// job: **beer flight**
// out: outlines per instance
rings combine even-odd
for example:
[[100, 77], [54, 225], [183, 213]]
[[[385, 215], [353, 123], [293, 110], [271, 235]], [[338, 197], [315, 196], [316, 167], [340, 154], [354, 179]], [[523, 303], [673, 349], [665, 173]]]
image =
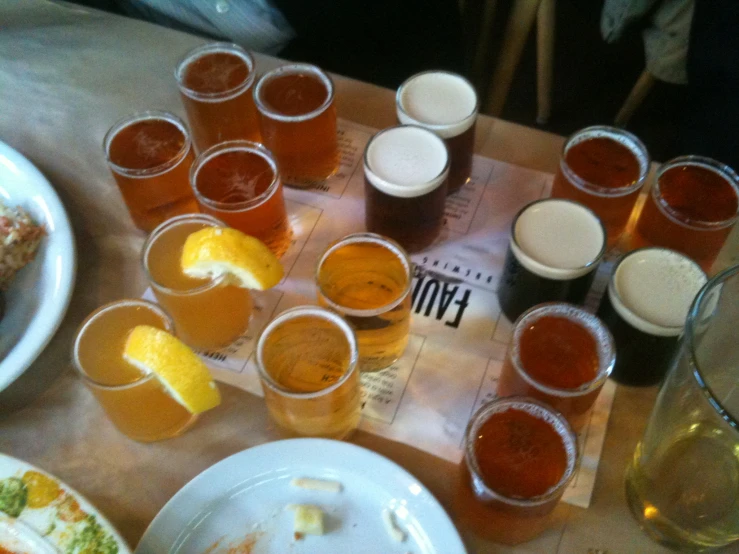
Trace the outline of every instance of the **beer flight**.
[[[529, 540], [546, 528], [548, 518], [574, 474], [578, 460], [578, 436], [606, 379], [629, 385], [653, 385], [662, 381], [675, 355], [688, 310], [738, 215], [739, 179], [729, 167], [704, 157], [686, 156], [662, 165], [632, 234], [625, 233], [650, 167], [647, 150], [638, 138], [621, 129], [599, 126], [584, 129], [567, 139], [550, 198], [530, 203], [515, 216], [498, 293], [501, 310], [515, 324], [499, 383], [498, 397], [472, 416], [467, 430], [455, 504], [459, 520], [480, 535], [511, 545]], [[131, 342], [132, 329], [163, 333], [186, 349], [206, 350], [226, 346], [247, 330], [253, 306], [250, 289], [265, 290], [283, 278], [279, 260], [292, 241], [282, 186], [305, 188], [336, 173], [340, 161], [334, 87], [328, 74], [309, 64], [286, 64], [257, 78], [252, 55], [235, 45], [215, 43], [193, 49], [174, 70], [190, 127], [173, 114], [153, 110], [134, 114], [113, 125], [103, 141], [104, 153], [135, 225], [149, 234], [142, 251], [142, 267], [158, 303], [125, 299], [99, 308], [81, 325], [73, 346], [74, 364], [119, 430], [135, 440], [152, 441], [179, 435], [195, 421], [198, 412], [215, 405], [213, 384], [183, 349], [139, 359]], [[461, 76], [438, 70], [413, 75], [396, 92], [397, 126], [379, 131], [367, 143], [363, 158], [366, 233], [353, 234], [330, 244], [316, 262], [316, 306], [300, 306], [277, 315], [262, 332], [256, 345], [256, 362], [269, 414], [286, 435], [346, 439], [360, 421], [360, 372], [382, 371], [401, 358], [409, 338], [412, 266], [409, 254], [428, 248], [442, 233], [446, 195], [458, 192], [470, 178], [478, 104], [474, 87]], [[622, 251], [596, 315], [581, 308], [601, 260]], [[188, 375], [174, 378], [162, 368], [187, 358]], [[184, 394], [201, 401], [193, 413]]]

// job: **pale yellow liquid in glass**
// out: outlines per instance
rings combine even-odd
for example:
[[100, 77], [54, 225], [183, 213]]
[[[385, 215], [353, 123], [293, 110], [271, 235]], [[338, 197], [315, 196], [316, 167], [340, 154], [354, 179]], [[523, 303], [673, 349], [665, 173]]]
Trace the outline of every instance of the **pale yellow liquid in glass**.
[[[380, 244], [372, 242], [353, 242], [335, 249], [322, 261], [317, 277], [319, 290], [318, 299], [320, 305], [338, 310], [354, 329], [357, 337], [361, 371], [376, 371], [385, 369], [401, 357], [408, 343], [410, 324], [411, 297], [408, 293], [408, 270], [394, 252]], [[381, 312], [368, 316], [352, 314], [349, 310], [378, 310]], [[399, 304], [385, 311], [380, 309], [395, 302], [404, 294], [404, 298]], [[335, 306], [326, 302], [325, 298], [329, 299]]]
[[146, 262], [150, 276], [158, 284], [171, 290], [165, 290], [157, 286], [152, 287], [157, 300], [174, 319], [177, 336], [190, 346], [197, 349], [212, 349], [228, 345], [247, 330], [253, 306], [251, 297], [247, 289], [228, 284], [210, 285], [212, 281], [192, 278], [183, 273], [180, 261], [184, 244], [189, 234], [209, 226], [201, 222], [183, 222], [166, 229], [154, 241], [148, 251]]
[[123, 354], [126, 340], [131, 330], [138, 325], [149, 325], [166, 330], [166, 323], [155, 311], [143, 306], [123, 303], [100, 314], [85, 327], [77, 342], [77, 357], [80, 368], [94, 383], [88, 381], [87, 384], [117, 428], [132, 439], [147, 442], [173, 437], [185, 430], [195, 417], [172, 398], [153, 375], [144, 375], [139, 369], [125, 361]]
[[[350, 346], [343, 331], [333, 323], [323, 318], [307, 315], [288, 320], [276, 327], [264, 341], [263, 354], [264, 369], [279, 387], [289, 393], [314, 393], [328, 388], [342, 378], [350, 366], [351, 354]], [[268, 409], [273, 420], [290, 435], [323, 437], [338, 439], [345, 438], [357, 427], [360, 417], [360, 401], [359, 374], [354, 370], [349, 377], [334, 390], [308, 398], [297, 396], [288, 396], [263, 385]]]

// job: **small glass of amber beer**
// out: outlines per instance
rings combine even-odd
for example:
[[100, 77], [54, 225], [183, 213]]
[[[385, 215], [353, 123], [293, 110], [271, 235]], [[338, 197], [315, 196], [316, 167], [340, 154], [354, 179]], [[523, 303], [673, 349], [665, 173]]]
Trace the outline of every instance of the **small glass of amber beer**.
[[367, 230], [393, 239], [410, 252], [420, 251], [432, 244], [442, 231], [449, 170], [449, 157], [448, 150], [443, 140], [429, 130], [414, 125], [400, 125], [383, 130], [374, 135], [367, 144], [364, 155], [365, 189], [365, 221]]
[[515, 324], [513, 334], [498, 382], [498, 396], [503, 397], [523, 395], [530, 396], [545, 402], [564, 415], [574, 430], [579, 431], [584, 427], [590, 414], [590, 410], [615, 364], [616, 354], [613, 338], [607, 327], [594, 315], [574, 305], [563, 303], [543, 303], [524, 313]]
[[201, 152], [218, 143], [230, 140], [244, 140], [259, 141], [260, 137], [257, 113], [252, 94], [252, 89], [255, 78], [253, 57], [238, 45], [227, 43], [212, 43], [197, 47], [186, 54], [175, 69], [175, 75], [187, 115], [196, 149]]
[[259, 338], [257, 346], [257, 366], [269, 413], [274, 422], [289, 436], [304, 436], [345, 439], [357, 428], [361, 415], [359, 374], [357, 369], [358, 353], [355, 335], [348, 323], [335, 313], [319, 307], [303, 306], [284, 311], [269, 323]]
[[404, 82], [397, 91], [396, 100], [397, 117], [401, 124], [413, 124], [421, 126], [431, 131], [444, 140], [449, 151], [450, 163], [447, 193], [451, 194], [459, 190], [470, 178], [473, 158], [475, 127], [479, 105], [476, 92], [472, 84], [460, 75], [444, 71], [428, 71], [414, 75]]
[[307, 64], [292, 64], [282, 66], [267, 73], [260, 79], [254, 90], [254, 98], [259, 114], [260, 127], [263, 143], [274, 154], [286, 184], [302, 188], [308, 187], [316, 182], [325, 180], [338, 170], [340, 158], [337, 129], [337, 116], [334, 98], [334, 85], [329, 76], [318, 67]]
[[190, 173], [190, 182], [203, 212], [217, 217], [232, 227], [261, 240], [278, 256], [283, 255], [291, 243], [291, 231], [286, 209], [282, 184], [276, 161], [270, 152], [259, 144], [247, 141], [228, 141], [214, 146], [197, 156]]
[[623, 130], [606, 126], [593, 126], [581, 130], [569, 137], [564, 146], [559, 169], [554, 179], [551, 196], [557, 198], [567, 198], [581, 203], [593, 210], [602, 221], [607, 233], [609, 249], [617, 244], [629, 220], [640, 191], [647, 179], [649, 168], [649, 157], [645, 146], [635, 135]]
[[633, 247], [651, 245], [667, 247], [683, 253], [697, 261], [705, 271], [709, 270], [739, 216], [739, 176], [729, 167], [712, 159], [698, 156], [683, 156], [667, 162], [659, 169], [657, 177], [635, 227], [632, 242]]
[[188, 173], [194, 157], [189, 134], [184, 123], [175, 114], [159, 111], [147, 111], [130, 115], [116, 122], [105, 136], [103, 146], [107, 161], [135, 225], [146, 232], [153, 230], [157, 225], [173, 216], [198, 211], [197, 203], [188, 184]]
[[316, 276], [319, 304], [340, 313], [355, 330], [359, 351], [359, 366], [361, 371], [378, 371], [388, 367], [402, 356], [409, 340], [411, 297], [411, 262], [402, 247], [393, 241], [379, 235], [368, 233], [358, 233], [343, 238], [329, 246], [318, 262]]
[[584, 301], [593, 281], [597, 268], [605, 253], [606, 247], [606, 233], [599, 219], [591, 210], [576, 202], [558, 199], [543, 199], [528, 204], [517, 213], [512, 224], [510, 241], [497, 293], [502, 311], [510, 321], [514, 321], [526, 310], [542, 302], [561, 301], [579, 304]]
[[481, 537], [508, 545], [516, 545], [533, 539], [549, 526], [551, 513], [558, 503], [574, 474], [577, 458], [577, 440], [571, 428], [561, 414], [535, 399], [523, 397], [495, 400], [481, 407], [470, 420], [465, 436], [464, 457], [460, 465], [454, 505], [456, 517], [460, 523]]

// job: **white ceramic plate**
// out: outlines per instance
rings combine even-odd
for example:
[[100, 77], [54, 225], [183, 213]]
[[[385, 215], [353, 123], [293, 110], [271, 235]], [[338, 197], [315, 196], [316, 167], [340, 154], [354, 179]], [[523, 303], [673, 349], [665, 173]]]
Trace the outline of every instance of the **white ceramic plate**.
[[110, 524], [84, 497], [51, 475], [20, 460], [0, 454], [0, 547], [18, 554], [57, 554], [61, 552], [93, 552], [97, 554], [130, 554], [130, 549]]
[[65, 210], [57, 194], [43, 175], [22, 155], [4, 143], [0, 141], [0, 198], [7, 206], [24, 208], [37, 223], [45, 227], [47, 234], [43, 239], [35, 259], [17, 274], [8, 291], [4, 293], [6, 304], [5, 315], [0, 323], [0, 392], [7, 387], [26, 370], [52, 338], [63, 318], [70, 300], [75, 279], [76, 257], [73, 233]]
[[[465, 554], [465, 548], [451, 520], [430, 492], [409, 473], [380, 455], [348, 443], [319, 439], [293, 439], [260, 445], [231, 456], [206, 470], [181, 489], [165, 506], [150, 525], [134, 554], [225, 554], [231, 552], [248, 552], [252, 554], [292, 553], [412, 554]], [[293, 529], [293, 512], [286, 507], [295, 503], [319, 505], [326, 514], [326, 534], [295, 539]], [[304, 477], [339, 481], [343, 489], [337, 493], [301, 489], [290, 485], [292, 479]], [[403, 542], [394, 541], [385, 529], [381, 511], [386, 508], [392, 510], [397, 524], [407, 535]]]

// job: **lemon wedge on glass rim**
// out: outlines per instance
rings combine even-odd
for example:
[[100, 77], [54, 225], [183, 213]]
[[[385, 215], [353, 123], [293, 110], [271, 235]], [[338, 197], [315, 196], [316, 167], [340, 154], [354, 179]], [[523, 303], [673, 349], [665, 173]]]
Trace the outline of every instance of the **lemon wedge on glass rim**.
[[130, 332], [124, 348], [124, 359], [146, 374], [153, 373], [169, 394], [180, 404], [191, 413], [198, 414], [219, 405], [221, 401], [220, 393], [207, 367], [202, 361], [188, 346], [166, 331], [147, 325], [138, 325]]
[[194, 278], [216, 278], [226, 274], [230, 283], [249, 289], [266, 290], [278, 284], [284, 275], [284, 270], [279, 260], [265, 244], [254, 237], [245, 234], [235, 229], [222, 227], [208, 227], [190, 234], [187, 238], [182, 250], [181, 265], [184, 274]]

